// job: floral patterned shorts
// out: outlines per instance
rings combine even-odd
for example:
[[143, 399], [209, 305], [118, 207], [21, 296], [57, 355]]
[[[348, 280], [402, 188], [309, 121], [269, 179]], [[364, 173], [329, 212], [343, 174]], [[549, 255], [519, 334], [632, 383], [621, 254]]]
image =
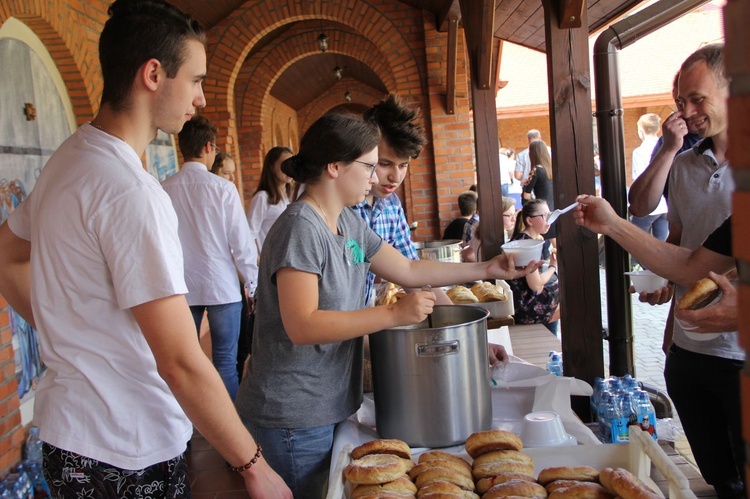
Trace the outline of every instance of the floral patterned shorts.
[[188, 468], [184, 454], [167, 461], [162, 462], [140, 470], [126, 470], [71, 452], [63, 450], [44, 442], [43, 448], [44, 462], [44, 474], [52, 493], [52, 497], [61, 499], [74, 498], [191, 498]]

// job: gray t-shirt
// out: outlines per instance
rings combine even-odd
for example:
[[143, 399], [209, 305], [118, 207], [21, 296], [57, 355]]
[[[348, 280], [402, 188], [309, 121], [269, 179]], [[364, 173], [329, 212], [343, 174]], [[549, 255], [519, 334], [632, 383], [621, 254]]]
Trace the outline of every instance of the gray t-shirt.
[[[678, 155], [674, 160], [669, 179], [669, 211], [667, 217], [670, 222], [682, 224], [682, 232], [680, 246], [693, 250], [699, 247], [705, 240], [731, 213], [731, 195], [735, 186], [731, 170], [728, 163], [718, 164], [710, 148], [712, 144], [711, 138], [707, 138], [692, 148]], [[681, 348], [693, 352], [742, 361], [746, 355], [739, 345], [737, 332], [727, 332], [714, 339], [703, 341], [694, 340], [687, 336], [680, 325], [675, 320], [674, 329], [674, 343]], [[687, 290], [681, 286], [676, 286], [674, 300], [679, 300]]]
[[357, 310], [365, 307], [363, 291], [371, 257], [381, 248], [382, 240], [353, 210], [343, 209], [338, 221], [339, 235], [334, 235], [314, 209], [308, 203], [298, 202], [289, 206], [269, 231], [261, 257], [251, 364], [248, 374], [241, 384], [235, 404], [243, 419], [256, 426], [271, 428], [300, 428], [320, 426], [340, 422], [356, 412], [362, 401], [362, 374], [363, 342], [361, 338], [323, 345], [293, 345], [284, 329], [279, 308], [280, 297], [276, 283], [276, 274], [279, 269], [287, 267], [318, 275], [319, 309], [343, 311]]

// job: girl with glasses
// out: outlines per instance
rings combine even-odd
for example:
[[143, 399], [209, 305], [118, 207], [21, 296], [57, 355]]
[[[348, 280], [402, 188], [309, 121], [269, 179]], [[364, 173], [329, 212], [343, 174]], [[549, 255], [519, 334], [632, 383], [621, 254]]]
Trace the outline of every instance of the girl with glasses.
[[430, 291], [418, 291], [408, 294], [395, 304], [365, 308], [365, 283], [369, 269], [389, 281], [415, 289], [427, 284], [441, 286], [481, 279], [519, 277], [532, 269], [517, 271], [505, 254], [483, 263], [449, 263], [427, 260], [411, 261], [381, 239], [351, 207], [360, 203], [379, 180], [372, 167], [378, 160], [379, 128], [348, 115], [329, 114], [314, 122], [302, 138], [298, 154], [282, 162], [282, 172], [307, 186], [304, 195], [285, 210], [269, 231], [261, 255], [251, 362], [236, 399], [237, 412], [263, 449], [263, 456], [288, 484], [296, 498], [321, 498], [329, 470], [335, 426], [358, 410], [362, 402], [363, 336], [380, 330], [421, 322], [432, 310], [436, 295]]
[[[542, 260], [550, 259], [546, 271], [536, 270], [523, 277], [507, 281], [513, 292], [515, 313], [513, 318], [517, 324], [526, 324], [543, 323], [553, 334], [557, 334], [559, 315], [559, 284], [556, 277], [557, 269], [557, 261], [555, 253], [550, 251], [551, 243], [545, 240], [542, 253]], [[543, 235], [549, 231], [550, 226], [547, 222], [550, 212], [548, 205], [542, 198], [527, 201], [517, 218], [512, 240], [534, 239], [543, 241]]]

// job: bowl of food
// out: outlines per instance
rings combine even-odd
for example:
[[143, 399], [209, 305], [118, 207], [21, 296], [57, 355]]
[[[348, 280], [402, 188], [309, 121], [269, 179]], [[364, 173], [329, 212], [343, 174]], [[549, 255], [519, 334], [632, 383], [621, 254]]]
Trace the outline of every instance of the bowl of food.
[[524, 447], [550, 447], [559, 446], [576, 445], [577, 441], [574, 437], [565, 432], [561, 417], [556, 412], [548, 411], [538, 411], [529, 413], [524, 416], [521, 437]]
[[634, 287], [636, 292], [640, 293], [644, 292], [648, 293], [652, 293], [663, 288], [668, 284], [668, 280], [648, 270], [642, 270], [640, 271], [627, 272], [624, 274], [629, 276], [632, 284]]
[[519, 267], [525, 267], [532, 261], [540, 261], [541, 259], [544, 241], [532, 239], [522, 239], [511, 241], [502, 245], [503, 252], [514, 256], [515, 265]]

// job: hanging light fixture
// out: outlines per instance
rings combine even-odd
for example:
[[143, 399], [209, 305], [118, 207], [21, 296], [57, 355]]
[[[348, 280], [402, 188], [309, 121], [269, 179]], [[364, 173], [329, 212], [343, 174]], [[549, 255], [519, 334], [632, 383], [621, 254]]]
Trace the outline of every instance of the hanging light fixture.
[[337, 80], [338, 81], [340, 81], [342, 79], [343, 73], [343, 69], [339, 66], [337, 64], [333, 70], [335, 76]]
[[347, 90], [344, 96], [347, 103], [350, 103], [352, 100], [352, 96], [351, 92]]
[[321, 52], [325, 52], [328, 48], [329, 44], [329, 37], [324, 33], [322, 33], [318, 36], [317, 41], [318, 45]]

